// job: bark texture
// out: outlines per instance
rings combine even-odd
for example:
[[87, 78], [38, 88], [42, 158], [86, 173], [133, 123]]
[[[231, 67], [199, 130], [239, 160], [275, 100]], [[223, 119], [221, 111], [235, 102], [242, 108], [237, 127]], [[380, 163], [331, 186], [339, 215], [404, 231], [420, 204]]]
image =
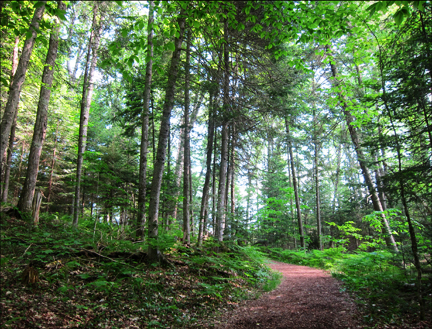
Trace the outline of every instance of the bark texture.
[[224, 46], [224, 72], [223, 95], [223, 109], [224, 113], [222, 113], [223, 118], [221, 142], [221, 154], [219, 178], [217, 211], [216, 218], [216, 239], [220, 242], [222, 242], [225, 228], [225, 215], [226, 187], [228, 155], [228, 123], [226, 118], [229, 107], [229, 81], [230, 77], [229, 62], [228, 35], [228, 23], [225, 19], [224, 28], [224, 37], [225, 41]]
[[[170, 220], [175, 220], [177, 217], [178, 205], [177, 201], [179, 197], [180, 193], [180, 184], [182, 177], [184, 161], [184, 122], [182, 118], [180, 131], [179, 135], [180, 139], [179, 147], [176, 160], [175, 177], [174, 188], [173, 186], [174, 192], [172, 197], [174, 201], [173, 202], [172, 210], [168, 216]], [[202, 93], [201, 95], [197, 96], [194, 107], [190, 116], [190, 129], [192, 129], [197, 117], [198, 111], [203, 100], [204, 96]]]
[[199, 227], [198, 244], [200, 245], [202, 244], [203, 236], [205, 229], [205, 215], [207, 207], [209, 195], [211, 174], [212, 176], [211, 163], [213, 150], [214, 124], [214, 119], [212, 111], [213, 109], [213, 102], [214, 96], [211, 94], [209, 107], [210, 111], [208, 125], [208, 130], [206, 162], [206, 174], [203, 189], [202, 195], [200, 212], [199, 219]]
[[22, 87], [26, 77], [27, 69], [39, 27], [39, 24], [42, 18], [46, 1], [41, 1], [41, 6], [37, 8], [36, 7], [29, 29], [31, 36], [26, 39], [24, 45], [17, 69], [13, 78], [9, 92], [8, 98], [0, 128], [1, 135], [0, 136], [0, 163], [3, 163], [3, 159], [10, 135], [11, 129], [18, 106]]
[[157, 247], [154, 243], [158, 236], [158, 217], [162, 179], [166, 157], [168, 137], [170, 129], [170, 117], [174, 102], [175, 88], [178, 73], [178, 69], [185, 25], [185, 20], [184, 11], [183, 8], [178, 19], [179, 29], [179, 37], [175, 37], [175, 49], [173, 53], [168, 74], [168, 81], [160, 128], [158, 145], [156, 158], [154, 166], [154, 172], [152, 181], [151, 194], [149, 208], [149, 225], [148, 237], [150, 241], [148, 252], [149, 259], [155, 261], [160, 261], [160, 253]]
[[[18, 106], [13, 120], [10, 135], [9, 142], [9, 146], [7, 152], [6, 165], [4, 175], [4, 185], [2, 193], [2, 202], [7, 202], [9, 186], [10, 174], [11, 165], [12, 161], [12, 154], [14, 145], [16, 126], [17, 117], [18, 111]], [[12, 61], [11, 84], [12, 85], [13, 78], [16, 72], [18, 64], [18, 51], [19, 39], [20, 38], [16, 37], [13, 52]]]
[[47, 204], [46, 208], [46, 212], [50, 211], [49, 210], [50, 202], [51, 201], [52, 189], [53, 180], [54, 170], [56, 159], [56, 157], [58, 133], [59, 122], [58, 121], [54, 139], [54, 144], [52, 157], [51, 166], [50, 176], [48, 184]]
[[153, 56], [153, 34], [154, 12], [154, 1], [149, 1], [148, 39], [148, 55], [150, 59], [146, 67], [145, 84], [143, 104], [142, 123], [142, 131], [140, 153], [139, 185], [138, 205], [137, 232], [136, 231], [137, 238], [142, 238], [144, 233], [145, 219], [146, 184], [147, 182], [146, 176], [147, 164], [148, 142], [149, 114], [150, 92], [151, 89]]
[[[36, 121], [34, 126], [34, 130], [28, 161], [27, 171], [21, 195], [18, 204], [18, 208], [22, 213], [31, 212], [33, 198], [35, 191], [39, 167], [39, 163], [42, 149], [45, 138], [47, 126], [48, 112], [52, 84], [53, 80], [58, 49], [60, 25], [60, 19], [57, 18], [53, 29], [50, 36], [49, 46], [42, 78], [42, 82], [37, 111]], [[66, 6], [62, 1], [58, 1], [58, 10], [65, 10]]]
[[183, 186], [183, 243], [189, 245], [190, 245], [190, 227], [191, 229], [189, 206], [190, 208], [190, 195], [189, 190], [191, 189], [190, 178], [191, 163], [190, 162], [190, 152], [189, 111], [189, 105], [190, 101], [189, 96], [190, 74], [190, 58], [191, 36], [191, 32], [189, 29], [187, 32], [187, 46], [186, 51], [185, 74], [185, 79], [184, 118], [184, 163]]

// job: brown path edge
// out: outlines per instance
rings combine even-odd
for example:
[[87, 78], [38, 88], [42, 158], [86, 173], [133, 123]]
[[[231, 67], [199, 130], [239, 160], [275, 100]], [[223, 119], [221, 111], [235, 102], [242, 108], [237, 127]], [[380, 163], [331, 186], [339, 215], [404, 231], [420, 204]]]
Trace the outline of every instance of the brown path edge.
[[267, 265], [274, 270], [279, 272], [284, 276], [278, 288], [261, 296], [257, 299], [246, 301], [230, 313], [223, 315], [217, 328], [224, 329], [259, 328], [275, 329], [296, 328], [317, 328], [321, 329], [342, 328], [362, 328], [355, 319], [357, 312], [355, 303], [346, 292], [342, 291], [340, 283], [328, 273], [322, 270], [308, 267], [272, 261]]

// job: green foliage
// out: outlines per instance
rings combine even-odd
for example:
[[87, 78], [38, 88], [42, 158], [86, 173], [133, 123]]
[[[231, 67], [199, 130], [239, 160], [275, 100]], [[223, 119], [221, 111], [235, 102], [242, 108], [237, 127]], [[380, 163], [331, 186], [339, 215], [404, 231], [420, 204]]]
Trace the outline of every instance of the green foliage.
[[[2, 216], [0, 224], [2, 243], [2, 274], [8, 287], [8, 291], [20, 291], [20, 295], [30, 294], [17, 278], [24, 265], [33, 264], [37, 269], [42, 280], [38, 287], [48, 299], [44, 305], [49, 308], [55, 308], [59, 305], [70, 305], [66, 309], [79, 317], [88, 309], [92, 309], [95, 315], [95, 326], [106, 318], [106, 309], [116, 309], [120, 318], [143, 314], [138, 323], [143, 327], [154, 326], [156, 317], [162, 327], [173, 325], [182, 327], [195, 323], [198, 318], [206, 317], [219, 308], [226, 307], [226, 302], [235, 303], [242, 299], [254, 296], [263, 290], [273, 289], [280, 281], [279, 275], [270, 272], [265, 265], [265, 255], [255, 247], [241, 247], [234, 245], [220, 245], [206, 241], [201, 249], [183, 247], [180, 242], [175, 242], [174, 237], [181, 231], [174, 231], [161, 236], [159, 247], [167, 250], [168, 267], [157, 267], [146, 264], [143, 251], [147, 248], [146, 244], [119, 239], [112, 229], [113, 225], [98, 223], [98, 234], [93, 235], [94, 220], [82, 220], [77, 228], [72, 227], [68, 216], [42, 213], [39, 227], [35, 228], [21, 221]], [[26, 311], [16, 304], [2, 289], [1, 298], [9, 305], [14, 304], [16, 315]], [[1, 320], [16, 325], [21, 320], [16, 316], [11, 316]], [[189, 318], [183, 314], [186, 309], [192, 314]], [[219, 248], [219, 252], [215, 252], [213, 248]], [[39, 311], [39, 303], [34, 308]], [[190, 309], [192, 303], [196, 308]]]

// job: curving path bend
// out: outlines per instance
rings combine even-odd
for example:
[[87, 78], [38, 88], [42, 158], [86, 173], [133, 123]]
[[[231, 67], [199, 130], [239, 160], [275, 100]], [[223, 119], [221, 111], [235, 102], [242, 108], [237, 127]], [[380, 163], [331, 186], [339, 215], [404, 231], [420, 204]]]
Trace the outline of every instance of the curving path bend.
[[227, 316], [226, 320], [220, 319], [225, 324], [221, 324], [216, 328], [223, 329], [235, 329], [258, 328], [275, 329], [298, 328], [314, 328], [321, 329], [344, 328], [362, 328], [354, 318], [357, 312], [355, 303], [347, 293], [341, 291], [341, 284], [325, 271], [304, 266], [294, 265], [272, 261], [269, 265], [272, 269], [281, 272], [283, 276], [282, 282], [278, 288], [261, 296], [259, 299], [247, 301]]

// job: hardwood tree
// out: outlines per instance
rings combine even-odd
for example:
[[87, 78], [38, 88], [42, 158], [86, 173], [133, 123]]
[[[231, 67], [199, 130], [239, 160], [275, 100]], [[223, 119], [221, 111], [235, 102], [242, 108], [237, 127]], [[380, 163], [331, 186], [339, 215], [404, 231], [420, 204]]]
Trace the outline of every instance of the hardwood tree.
[[[32, 208], [32, 203], [35, 190], [39, 167], [39, 163], [43, 145], [45, 139], [47, 124], [48, 110], [54, 74], [58, 48], [60, 25], [60, 19], [57, 19], [54, 24], [50, 37], [49, 46], [42, 78], [42, 84], [40, 92], [35, 125], [33, 132], [33, 137], [30, 149], [30, 153], [28, 159], [27, 172], [20, 198], [18, 204], [18, 208], [21, 212], [26, 213], [30, 212]], [[58, 1], [58, 11], [65, 11], [66, 6], [62, 1]]]

